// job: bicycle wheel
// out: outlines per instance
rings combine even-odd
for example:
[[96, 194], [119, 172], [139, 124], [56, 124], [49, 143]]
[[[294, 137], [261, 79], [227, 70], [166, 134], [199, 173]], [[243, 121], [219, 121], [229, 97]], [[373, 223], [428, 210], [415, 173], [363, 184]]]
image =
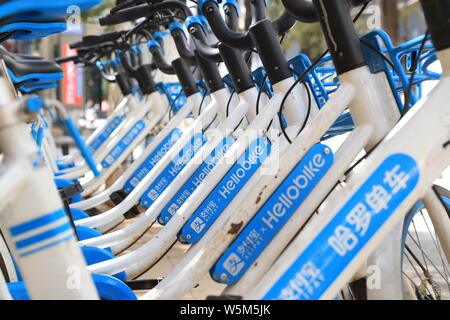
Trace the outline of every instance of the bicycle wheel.
[[[405, 298], [424, 300], [433, 300], [450, 299], [450, 269], [448, 261], [441, 244], [437, 236], [433, 225], [423, 202], [421, 201], [414, 206], [406, 217], [403, 230], [402, 253], [402, 264], [403, 290], [405, 294]], [[449, 219], [448, 223], [450, 223], [450, 191], [440, 186], [434, 186], [433, 188], [438, 195], [446, 209]]]

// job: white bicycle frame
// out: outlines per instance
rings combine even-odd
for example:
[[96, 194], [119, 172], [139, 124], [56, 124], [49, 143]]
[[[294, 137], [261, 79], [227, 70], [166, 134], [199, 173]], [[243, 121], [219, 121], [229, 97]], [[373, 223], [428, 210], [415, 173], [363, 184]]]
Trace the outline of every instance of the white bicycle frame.
[[[86, 144], [89, 145], [97, 138], [104, 128], [108, 126], [116, 117], [124, 115], [127, 113], [128, 105], [130, 97], [126, 96], [128, 97], [123, 97], [117, 106], [111, 114], [107, 118], [103, 124], [95, 129], [93, 133], [86, 139]], [[57, 159], [64, 164], [69, 164], [69, 163], [82, 161], [80, 152], [78, 150], [74, 150], [74, 152], [65, 156], [61, 156]], [[111, 137], [117, 133], [115, 129], [110, 136]]]
[[[120, 165], [121, 163], [147, 135], [154, 127], [158, 123], [164, 112], [162, 109], [162, 100], [159, 93], [155, 92], [150, 95], [151, 97], [150, 101], [135, 108], [119, 127], [116, 129], [117, 133], [102, 145], [93, 155], [94, 159], [98, 162], [102, 161], [108, 154], [124, 137], [131, 128], [140, 120], [144, 120], [146, 126], [133, 141], [132, 143], [128, 145], [122, 155], [124, 157], [119, 157], [111, 166], [102, 170], [102, 174], [100, 177], [87, 180], [82, 184], [87, 184], [93, 180], [103, 181], [115, 170], [110, 170], [115, 164]], [[80, 178], [90, 171], [89, 167], [84, 163], [73, 168], [66, 169], [58, 172], [63, 174], [59, 175], [60, 178], [70, 180]], [[86, 190], [84, 194], [88, 194], [91, 192]], [[94, 185], [98, 185], [98, 183], [94, 183]]]
[[[419, 176], [417, 183], [402, 201], [395, 211], [376, 231], [351, 260], [345, 268], [331, 282], [320, 296], [321, 299], [330, 299], [335, 297], [337, 293], [351, 278], [354, 274], [389, 233], [394, 228], [399, 224], [410, 209], [419, 199], [430, 198], [430, 188], [433, 183], [449, 165], [450, 153], [450, 148], [444, 148], [444, 143], [448, 142], [450, 137], [449, 125], [450, 121], [450, 113], [447, 106], [450, 96], [448, 89], [450, 81], [450, 48], [437, 53], [444, 70], [439, 83], [428, 96], [421, 99], [414, 107], [394, 128], [366, 160], [356, 174], [350, 176], [346, 184], [340, 191], [341, 198], [327, 207], [325, 212], [312, 221], [305, 230], [296, 237], [268, 271], [256, 287], [245, 295], [245, 299], [261, 299], [277, 281], [323, 229], [332, 221], [339, 211], [363, 184], [389, 156], [400, 153], [405, 154], [412, 158], [417, 165]], [[430, 205], [433, 224], [443, 220], [448, 229], [448, 219], [445, 208], [434, 208]], [[437, 228], [436, 233], [441, 241], [448, 241], [448, 236], [440, 234], [441, 230]], [[448, 242], [444, 246], [448, 260]], [[428, 130], [425, 135], [422, 129], [427, 126]], [[434, 123], [430, 128], [429, 123]]]
[[[72, 229], [53, 181], [51, 172], [43, 163], [39, 156], [37, 147], [29, 134], [28, 128], [23, 122], [21, 106], [10, 93], [8, 81], [2, 77], [0, 84], [4, 105], [0, 108], [1, 116], [0, 144], [4, 156], [0, 176], [2, 188], [1, 192], [2, 202], [0, 210], [0, 223], [6, 240], [27, 285], [27, 291], [32, 299], [98, 299], [98, 295], [79, 248]], [[78, 286], [71, 284], [73, 273], [76, 273]], [[35, 276], [38, 269], [39, 275]]]
[[[143, 119], [146, 125], [145, 129], [141, 132], [125, 150], [107, 169], [103, 169], [101, 176], [84, 183], [83, 186], [85, 190], [81, 195], [88, 195], [100, 187], [111, 175], [132, 153], [145, 139], [155, 128], [162, 120], [166, 112], [167, 104], [165, 103], [160, 93], [155, 92], [150, 95], [152, 103], [152, 111], [148, 112]], [[113, 143], [108, 143], [107, 148], [111, 145], [113, 147]], [[140, 120], [138, 119], [137, 118], [135, 122]]]
[[[259, 179], [255, 185], [250, 185], [250, 190], [246, 193], [239, 193], [211, 228], [197, 244], [193, 246], [164, 280], [151, 292], [146, 297], [153, 299], [160, 299], [181, 297], [197, 283], [209, 269], [236, 236], [235, 232], [231, 234], [227, 231], [232, 230], [232, 225], [246, 224], [257, 210], [274, 191], [281, 182], [312, 146], [317, 143], [351, 101], [351, 96], [345, 87], [338, 90], [327, 104], [317, 114], [283, 154], [279, 160], [282, 164], [275, 175], [265, 176]], [[358, 107], [360, 112], [354, 111], [366, 124], [370, 120], [363, 116], [374, 106], [360, 100], [365, 98], [361, 95], [354, 104], [352, 111]], [[367, 69], [358, 73], [357, 82], [360, 88], [366, 84], [367, 79], [372, 79], [370, 89], [376, 85]], [[358, 152], [353, 156], [349, 155], [351, 162], [364, 147], [370, 139], [370, 134], [363, 145], [356, 145]], [[386, 114], [390, 115], [393, 111], [384, 113], [378, 106], [381, 119], [385, 119]], [[380, 132], [387, 121], [393, 123], [392, 119], [388, 121], [384, 120], [377, 126]], [[396, 108], [393, 101], [388, 101], [391, 108]], [[367, 100], [374, 102], [379, 101], [379, 97]], [[326, 175], [320, 181], [330, 181]], [[376, 96], [376, 91], [372, 91], [371, 96]], [[180, 281], [182, 277], [191, 281]], [[371, 140], [374, 145], [376, 140]], [[280, 230], [279, 234], [285, 232]], [[356, 135], [359, 140], [360, 135]]]
[[[152, 98], [150, 94], [144, 97], [144, 102], [139, 102], [137, 98], [133, 94], [129, 94], [121, 99], [118, 105], [114, 110], [107, 118], [104, 124], [96, 129], [86, 140], [86, 144], [89, 145], [97, 138], [104, 128], [108, 126], [116, 117], [124, 115], [127, 116], [127, 113], [138, 107], [142, 104], [151, 103]], [[65, 164], [72, 162], [77, 162], [77, 160], [80, 160], [80, 154], [78, 150], [77, 150], [72, 154], [61, 158]], [[143, 65], [151, 62], [151, 57], [149, 57], [149, 54], [146, 49], [145, 45], [141, 45], [142, 57], [141, 57]], [[101, 147], [105, 145], [114, 136], [119, 133], [120, 129], [119, 128], [123, 125], [123, 121], [109, 136], [102, 144]]]
[[[203, 129], [203, 125], [210, 123], [216, 113], [217, 107], [216, 103], [214, 102], [207, 106], [194, 122], [190, 128], [178, 141], [151, 170], [145, 177], [127, 197], [125, 200], [115, 207], [101, 214], [91, 217], [79, 220], [75, 222], [78, 225], [90, 227], [97, 227], [111, 222], [118, 218], [130, 209], [133, 205], [137, 203], [147, 189], [163, 171], [169, 163], [180, 151], [194, 135], [198, 133]], [[200, 105], [200, 93], [196, 93], [187, 98], [198, 108]]]
[[[97, 162], [102, 160], [107, 155], [109, 150], [119, 141], [120, 141], [137, 119], [143, 118], [148, 111], [149, 111], [152, 104], [145, 101], [136, 104], [131, 102], [135, 100], [131, 99], [129, 103], [131, 109], [128, 116], [123, 121], [111, 134], [104, 142], [92, 155]], [[75, 163], [75, 166], [67, 169], [57, 170], [56, 172], [60, 174], [63, 179], [74, 179], [82, 177], [87, 173], [90, 172], [90, 168], [85, 164], [83, 158], [79, 158]], [[54, 150], [53, 158], [57, 159], [58, 155], [57, 150]]]
[[[124, 228], [105, 235], [85, 240], [79, 243], [84, 246], [112, 247], [113, 252], [120, 252], [138, 239], [151, 225], [164, 207], [172, 198], [184, 184], [187, 180], [217, 146], [227, 134], [229, 132], [238, 125], [240, 120], [244, 117], [248, 106], [244, 104], [238, 106], [225, 121], [221, 121], [222, 123], [216, 128], [208, 129], [205, 133], [208, 139], [204, 146], [199, 150], [187, 164], [185, 168], [178, 173], [176, 177], [165, 190], [146, 211], [139, 219]], [[221, 119], [225, 115], [224, 111], [230, 96], [226, 88], [219, 90], [213, 94], [218, 107], [217, 113]]]
[[167, 136], [173, 129], [177, 128], [180, 124], [189, 114], [194, 109], [196, 102], [198, 106], [201, 100], [198, 94], [193, 98], [188, 97], [186, 104], [178, 111], [174, 117], [170, 120], [145, 149], [139, 158], [135, 160], [127, 170], [106, 190], [88, 199], [75, 203], [71, 204], [71, 207], [83, 210], [86, 210], [97, 206], [109, 200], [109, 196], [115, 191], [120, 190], [142, 164], [152, 153], [156, 148]]
[[[164, 251], [164, 247], [173, 243], [176, 233], [180, 228], [185, 220], [191, 215], [213, 188], [215, 184], [210, 182], [211, 177], [216, 173], [215, 179], [218, 181], [236, 161], [236, 156], [239, 157], [248, 147], [251, 142], [254, 141], [256, 128], [266, 128], [277, 112], [284, 95], [283, 93], [292, 85], [293, 80], [289, 78], [274, 86], [276, 94], [269, 102], [267, 106], [264, 108], [264, 112], [257, 116], [255, 120], [251, 123], [249, 127], [238, 139], [232, 146], [223, 158], [194, 192], [172, 218], [156, 240], [157, 247], [162, 245], [162, 248], [158, 248], [156, 255], [160, 254]], [[294, 104], [296, 102], [292, 95], [288, 100], [287, 106], [289, 106], [289, 101]], [[155, 241], [150, 241], [150, 246], [148, 243], [145, 247], [150, 247]], [[184, 216], [180, 212], [187, 211]], [[300, 123], [297, 123], [297, 127], [300, 128]], [[133, 275], [137, 271], [131, 271]], [[195, 202], [194, 206], [190, 201]], [[127, 260], [122, 258], [122, 261]], [[141, 267], [137, 269], [142, 269], [142, 265]], [[144, 262], [147, 264], [150, 262]]]
[[[162, 94], [156, 91], [146, 96], [141, 102], [136, 97], [129, 95], [127, 100], [131, 106], [129, 114], [122, 122], [112, 133], [108, 138], [95, 152], [93, 156], [96, 161], [102, 161], [108, 155], [109, 151], [117, 145], [137, 122], [142, 119], [145, 123], [145, 127], [137, 137], [135, 137], [132, 143], [128, 145], [119, 158], [114, 161], [112, 165], [105, 169], [100, 177], [87, 177], [82, 183], [85, 190], [83, 194], [85, 196], [90, 194], [105, 182], [106, 180], [117, 168], [132, 152], [155, 127], [159, 123], [166, 112], [166, 100], [162, 98]], [[90, 171], [86, 164], [80, 164], [76, 167], [58, 171], [65, 174], [58, 176], [63, 179], [72, 179], [81, 177]], [[149, 52], [146, 50], [143, 58], [145, 64], [151, 60]]]
[[[243, 92], [239, 95], [242, 102], [235, 110], [229, 118], [232, 122], [232, 124], [225, 123], [224, 130], [218, 134], [219, 138], [208, 149], [204, 146], [204, 151], [192, 161], [193, 164], [184, 169], [180, 174], [180, 178], [173, 182], [176, 187], [166, 190], [150, 208], [146, 212], [142, 219], [124, 229], [114, 233], [106, 235], [97, 241], [94, 239], [85, 241], [83, 244], [88, 245], [96, 245], [107, 246], [116, 244], [119, 240], [129, 236], [129, 240], [125, 244], [121, 243], [113, 248], [122, 249], [137, 236], [146, 230], [159, 214], [164, 207], [173, 196], [199, 166], [206, 159], [221, 140], [228, 129], [236, 127], [235, 123], [242, 118], [242, 112], [248, 110], [247, 114], [250, 121], [255, 115], [254, 110], [250, 111], [248, 105], [256, 105], [257, 91], [255, 87]], [[110, 273], [114, 274], [119, 270], [126, 270], [127, 275], [135, 276], [141, 273], [154, 263], [168, 248], [173, 242], [174, 237], [183, 224], [183, 220], [176, 215], [171, 220], [158, 235], [158, 237], [151, 240], [144, 245], [133, 252], [112, 260], [90, 266], [90, 270], [94, 272]], [[237, 159], [236, 154], [231, 153], [231, 150], [236, 143], [236, 141], [229, 150], [225, 154], [224, 158], [228, 157], [226, 164], [233, 165]], [[280, 86], [285, 93], [289, 89], [290, 79]], [[232, 134], [239, 139], [239, 135], [246, 135], [238, 131]], [[253, 131], [253, 136], [247, 136], [251, 142], [255, 135]], [[214, 169], [208, 174], [206, 180], [216, 170]], [[195, 191], [188, 199], [194, 198], [197, 191]], [[295, 133], [296, 128], [287, 131]], [[290, 101], [295, 101], [292, 96]], [[220, 160], [217, 166], [221, 166]], [[202, 182], [198, 188], [202, 187]], [[171, 221], [176, 219], [176, 223]], [[265, 127], [263, 123], [261, 127]], [[216, 179], [220, 179], [219, 175]], [[183, 205], [179, 210], [185, 206]]]

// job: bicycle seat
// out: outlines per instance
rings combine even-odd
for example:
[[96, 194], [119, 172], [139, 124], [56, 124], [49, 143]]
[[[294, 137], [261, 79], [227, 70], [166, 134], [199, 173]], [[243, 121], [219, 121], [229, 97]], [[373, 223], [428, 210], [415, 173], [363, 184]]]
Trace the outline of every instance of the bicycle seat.
[[104, 0], [60, 0], [56, 1], [50, 0], [31, 1], [25, 0], [0, 1], [0, 33], [9, 34], [8, 38], [18, 40], [24, 40], [40, 38], [53, 34], [63, 32], [67, 29], [67, 25], [65, 21], [66, 16], [77, 14], [90, 8], [102, 2]]
[[5, 24], [0, 24], [0, 34], [5, 34], [10, 33], [11, 35], [7, 39], [22, 40], [27, 40], [41, 38], [54, 34], [64, 32], [67, 28], [67, 23], [63, 20], [55, 20], [51, 21], [29, 21], [13, 22]]
[[4, 60], [13, 83], [31, 82], [32, 83], [46, 83], [60, 81], [63, 77], [62, 69], [55, 63], [42, 59], [21, 59], [8, 52], [3, 48], [0, 47], [0, 58]]
[[0, 45], [0, 58], [1, 58], [5, 55], [7, 55], [16, 60], [43, 60], [43, 58], [42, 57], [30, 54], [14, 53], [14, 54], [9, 52], [4, 46]]
[[19, 89], [23, 94], [27, 94], [31, 93], [45, 90], [57, 87], [57, 84], [55, 83], [27, 83], [20, 86]]
[[41, 21], [59, 19], [63, 19], [70, 14], [76, 14], [77, 10], [84, 11], [103, 2], [103, 0], [41, 0], [37, 1], [21, 0], [7, 0], [5, 1], [0, 1], [0, 19], [5, 19], [10, 20], [7, 22], [34, 21]]

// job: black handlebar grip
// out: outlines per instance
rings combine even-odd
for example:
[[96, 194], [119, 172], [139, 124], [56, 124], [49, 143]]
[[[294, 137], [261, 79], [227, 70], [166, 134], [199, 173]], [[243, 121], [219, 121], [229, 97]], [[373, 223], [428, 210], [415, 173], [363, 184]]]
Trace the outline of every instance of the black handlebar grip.
[[83, 41], [79, 41], [77, 42], [69, 43], [69, 47], [72, 49], [76, 49], [84, 47], [86, 47], [86, 45]]
[[137, 6], [133, 7], [120, 10], [121, 11], [114, 12], [114, 14], [109, 14], [99, 19], [100, 25], [105, 26], [109, 25], [113, 25], [127, 22], [135, 20], [148, 15], [150, 11], [151, 6], [147, 4]]
[[70, 62], [75, 62], [75, 63], [79, 62], [79, 57], [80, 56], [76, 55], [75, 56], [61, 57], [55, 59], [55, 62], [59, 64]]
[[122, 31], [113, 31], [115, 32], [111, 32], [100, 35], [91, 35], [85, 36], [82, 38], [82, 42], [87, 46], [92, 46], [102, 44], [108, 42], [113, 42], [120, 38], [123, 33]]

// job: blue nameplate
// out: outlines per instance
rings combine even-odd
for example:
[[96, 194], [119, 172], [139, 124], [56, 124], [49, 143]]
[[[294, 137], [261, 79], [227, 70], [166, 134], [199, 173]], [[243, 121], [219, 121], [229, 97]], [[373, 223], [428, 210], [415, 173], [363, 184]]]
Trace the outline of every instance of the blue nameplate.
[[268, 156], [271, 150], [271, 145], [269, 140], [263, 137], [258, 139], [253, 142], [242, 156], [238, 160], [203, 202], [184, 226], [178, 235], [178, 240], [183, 243], [196, 243], [214, 222], [220, 214], [227, 206]]
[[125, 117], [126, 116], [116, 116], [111, 120], [95, 139], [91, 142], [89, 146], [91, 153], [97, 151], [100, 147], [108, 138], [111, 134], [122, 122]]
[[203, 146], [207, 141], [207, 136], [202, 132], [192, 137], [191, 141], [185, 145], [183, 149], [179, 153], [164, 170], [152, 184], [147, 190], [143, 196], [140, 201], [141, 206], [148, 208], [170, 184], [188, 163]]
[[236, 140], [234, 137], [229, 136], [222, 140], [222, 142], [213, 150], [209, 156], [203, 163], [194, 173], [178, 192], [174, 196], [162, 211], [157, 220], [163, 225], [165, 225], [187, 199], [203, 181], [225, 154]]
[[133, 174], [130, 178], [124, 185], [123, 190], [129, 194], [138, 184], [164, 156], [183, 134], [183, 131], [175, 127], [166, 137], [141, 165]]
[[221, 283], [232, 284], [238, 281], [241, 277], [275, 236], [310, 193], [332, 165], [334, 157], [331, 150], [325, 145], [318, 144], [311, 149], [298, 164], [245, 227], [213, 267], [210, 272], [213, 279]]
[[388, 157], [384, 161], [355, 193], [298, 257], [264, 296], [263, 299], [302, 300], [315, 300], [320, 298], [375, 234], [380, 229], [415, 188], [419, 179], [420, 172], [414, 159], [405, 154], [395, 154]]
[[101, 163], [103, 168], [107, 168], [111, 166], [120, 156], [126, 149], [136, 138], [143, 130], [146, 126], [146, 123], [142, 120], [138, 120], [134, 125], [120, 141], [116, 145], [104, 159]]

